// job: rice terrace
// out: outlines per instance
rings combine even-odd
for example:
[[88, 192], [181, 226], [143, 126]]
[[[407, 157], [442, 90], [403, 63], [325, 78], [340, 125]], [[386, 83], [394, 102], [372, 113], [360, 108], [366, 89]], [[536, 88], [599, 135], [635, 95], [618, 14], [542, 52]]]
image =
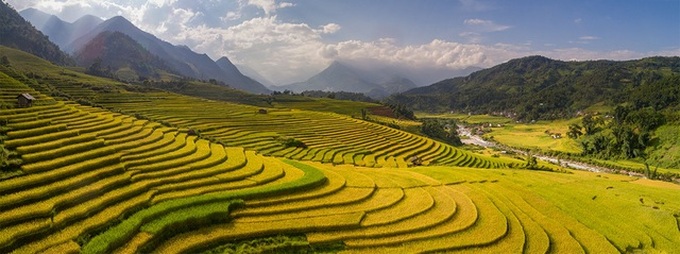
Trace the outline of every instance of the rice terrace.
[[[309, 80], [284, 86], [280, 91], [240, 72], [226, 57], [216, 61], [185, 46], [175, 46], [141, 30], [121, 16], [106, 20], [90, 15], [69, 23], [31, 7], [17, 13], [18, 1], [0, 2], [0, 253], [680, 253], [680, 56], [649, 57], [626, 61], [561, 61], [538, 56], [520, 57], [424, 86], [396, 77], [384, 83], [373, 81], [368, 73], [388, 69], [337, 61]], [[268, 7], [239, 0], [239, 11], [260, 10], [276, 20], [276, 11], [305, 7], [306, 1], [291, 3], [275, 1]], [[511, 29], [489, 21], [468, 19], [465, 26], [483, 25], [493, 32]], [[311, 30], [324, 36], [336, 32], [330, 26]], [[465, 139], [483, 139], [494, 146], [479, 146]], [[45, 22], [64, 26], [55, 34]], [[349, 85], [335, 90], [321, 88], [335, 84]], [[70, 28], [91, 25], [85, 32]], [[585, 171], [568, 164], [585, 164]], [[399, 68], [403, 76], [413, 72]]]

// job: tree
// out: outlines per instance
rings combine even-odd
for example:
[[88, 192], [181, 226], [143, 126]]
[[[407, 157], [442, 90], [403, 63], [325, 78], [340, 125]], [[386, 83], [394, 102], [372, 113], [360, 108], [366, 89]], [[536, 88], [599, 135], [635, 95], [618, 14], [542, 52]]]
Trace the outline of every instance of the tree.
[[582, 134], [583, 136], [582, 130], [581, 132], [582, 128], [580, 125], [574, 123], [569, 125], [569, 130], [567, 133], [568, 136], [573, 139], [578, 139]]
[[536, 158], [531, 152], [527, 152], [526, 156], [526, 163], [525, 168], [530, 169], [537, 169], [538, 167], [538, 163]]
[[601, 119], [592, 117], [594, 116], [588, 115], [587, 115], [583, 117], [582, 122], [583, 127], [585, 131], [585, 135], [591, 135], [597, 132], [598, 128], [597, 129], [599, 123], [601, 123]]
[[367, 118], [367, 110], [363, 108], [361, 110], [361, 114], [362, 120], [366, 120]]
[[0, 59], [0, 65], [7, 66], [11, 65], [10, 64], [10, 62], [7, 56], [2, 56]]

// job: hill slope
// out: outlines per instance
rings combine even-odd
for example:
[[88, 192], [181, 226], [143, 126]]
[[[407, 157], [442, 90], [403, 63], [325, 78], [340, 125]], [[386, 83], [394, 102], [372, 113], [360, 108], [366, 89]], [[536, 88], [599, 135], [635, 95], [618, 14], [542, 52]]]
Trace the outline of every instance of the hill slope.
[[0, 4], [0, 45], [3, 45], [21, 50], [38, 56], [56, 64], [63, 65], [71, 64], [74, 62], [45, 36], [28, 22], [23, 19], [13, 8], [3, 1]]
[[[596, 103], [616, 104], [635, 100], [651, 86], [665, 77], [673, 75], [680, 75], [680, 57], [655, 57], [629, 61], [603, 61], [567, 62], [554, 60], [539, 56], [532, 56], [513, 60], [494, 67], [476, 72], [468, 76], [445, 80], [426, 87], [416, 88], [390, 98], [393, 102], [409, 105], [416, 110], [427, 111], [455, 111], [479, 113], [499, 113], [525, 120], [567, 117]], [[663, 94], [669, 92], [657, 89], [654, 93]]]

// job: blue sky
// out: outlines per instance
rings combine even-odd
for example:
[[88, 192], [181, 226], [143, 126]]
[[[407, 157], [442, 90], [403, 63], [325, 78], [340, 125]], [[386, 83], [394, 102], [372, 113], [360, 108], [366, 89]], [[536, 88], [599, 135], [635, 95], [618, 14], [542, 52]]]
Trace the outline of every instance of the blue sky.
[[126, 0], [5, 0], [19, 10], [33, 7], [71, 22], [86, 13], [106, 18], [122, 15], [144, 30], [172, 43], [186, 45], [198, 52], [206, 53], [214, 59], [227, 55], [235, 63], [249, 66], [275, 83], [282, 84], [303, 80], [323, 69], [334, 60], [347, 60], [410, 66], [414, 68], [456, 70], [472, 66], [489, 67], [517, 57], [539, 54], [562, 60], [629, 59], [655, 55], [680, 55], [680, 0], [605, 0], [571, 1], [561, 0], [539, 1], [517, 0], [512, 1], [458, 0], [338, 0], [334, 1], [318, 0], [154, 0], [148, 1]]

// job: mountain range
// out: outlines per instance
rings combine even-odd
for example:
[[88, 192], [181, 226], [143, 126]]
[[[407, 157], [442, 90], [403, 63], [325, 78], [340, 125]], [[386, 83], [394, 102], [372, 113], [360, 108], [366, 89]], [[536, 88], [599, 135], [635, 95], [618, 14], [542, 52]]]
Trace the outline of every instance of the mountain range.
[[494, 67], [475, 72], [465, 77], [460, 77], [444, 80], [428, 86], [416, 88], [400, 94], [391, 96], [388, 101], [395, 104], [408, 105], [418, 111], [429, 111], [444, 112], [453, 111], [478, 114], [490, 113], [501, 114], [523, 120], [548, 119], [573, 116], [578, 112], [598, 103], [613, 105], [632, 103], [635, 108], [652, 107], [654, 111], [670, 107], [676, 107], [680, 98], [680, 85], [676, 82], [680, 74], [680, 57], [653, 57], [627, 61], [559, 61], [540, 56], [531, 56], [512, 60]]
[[[403, 66], [353, 61], [334, 61], [329, 67], [305, 81], [282, 86], [276, 86], [256, 71], [246, 66], [236, 67], [226, 56], [214, 61], [205, 54], [199, 54], [185, 46], [173, 45], [139, 29], [126, 19], [119, 16], [104, 20], [88, 14], [73, 22], [66, 22], [53, 15], [47, 14], [36, 9], [30, 8], [20, 12], [21, 16], [30, 22], [53, 42], [76, 59], [77, 65], [89, 69], [98, 74], [130, 81], [146, 79], [161, 79], [168, 75], [179, 78], [186, 77], [202, 80], [215, 80], [234, 88], [258, 94], [267, 94], [271, 92], [267, 87], [276, 90], [290, 90], [298, 93], [306, 90], [335, 91], [363, 93], [373, 98], [381, 98], [434, 82], [445, 78], [466, 75], [478, 69], [473, 67], [455, 71], [447, 69], [415, 69]], [[242, 73], [247, 72], [248, 76]]]
[[311, 91], [316, 90], [330, 92], [339, 91], [363, 93], [373, 98], [383, 98], [394, 93], [403, 92], [416, 87], [412, 81], [395, 73], [368, 72], [355, 68], [335, 60], [325, 69], [306, 81], [277, 87], [280, 90], [289, 90], [295, 92]]
[[[126, 19], [118, 16], [103, 21], [91, 16], [85, 16], [72, 23], [65, 22], [54, 16], [46, 14], [34, 9], [28, 9], [21, 12], [24, 18], [32, 22], [38, 28], [55, 39], [66, 52], [76, 55], [83, 52], [90, 42], [96, 38], [100, 40], [102, 38], [118, 40], [120, 36], [110, 36], [116, 34], [99, 35], [105, 32], [120, 32], [133, 40], [151, 54], [164, 62], [164, 69], [182, 76], [204, 80], [214, 79], [226, 83], [230, 87], [254, 93], [263, 93], [267, 94], [271, 91], [260, 83], [244, 75], [229, 61], [224, 61], [220, 64], [204, 54], [199, 54], [184, 46], [173, 45], [139, 29]], [[105, 56], [116, 56], [109, 54], [98, 56], [104, 66], [115, 66], [114, 62], [121, 60], [120, 58], [110, 59]], [[111, 42], [103, 41], [97, 43], [104, 48], [114, 47]], [[128, 53], [120, 53], [126, 55], [144, 54], [144, 52]], [[140, 50], [135, 47], [127, 47], [127, 49]], [[89, 61], [81, 61], [79, 63], [83, 64]], [[136, 73], [140, 75], [145, 73]]]
[[28, 8], [18, 13], [29, 22], [63, 50], [65, 50], [68, 44], [86, 34], [104, 21], [100, 18], [90, 15], [86, 15], [71, 23], [62, 20], [56, 16], [48, 14], [33, 8]]

